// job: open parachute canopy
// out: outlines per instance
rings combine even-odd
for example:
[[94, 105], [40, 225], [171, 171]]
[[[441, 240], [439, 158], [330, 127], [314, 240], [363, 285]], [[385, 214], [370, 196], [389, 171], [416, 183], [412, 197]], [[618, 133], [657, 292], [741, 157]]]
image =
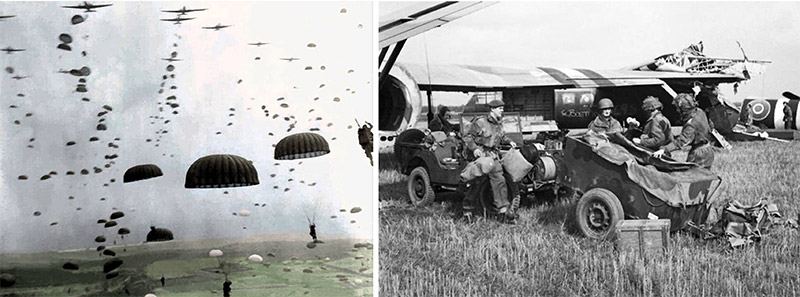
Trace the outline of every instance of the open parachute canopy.
[[216, 154], [203, 157], [197, 160], [191, 165], [186, 174], [185, 188], [216, 188], [239, 187], [258, 185], [259, 183], [257, 171], [251, 161], [235, 155], [221, 154]]
[[103, 273], [108, 273], [116, 269], [121, 266], [124, 262], [120, 259], [118, 258], [114, 258], [107, 261], [103, 264]]
[[305, 132], [291, 135], [284, 138], [279, 141], [275, 148], [274, 157], [277, 160], [290, 160], [317, 157], [327, 154], [330, 152], [329, 146], [326, 140], [321, 136], [315, 133]]
[[212, 257], [220, 257], [224, 254], [223, 253], [221, 250], [217, 249], [212, 249], [211, 251], [210, 249], [209, 256]]
[[115, 211], [117, 212], [113, 212], [110, 216], [110, 219], [113, 220], [123, 217], [124, 217], [124, 213], [121, 211]]
[[148, 242], [161, 241], [169, 241], [174, 239], [173, 234], [171, 231], [165, 228], [157, 228], [153, 226], [151, 226], [151, 230], [146, 236], [146, 241]]
[[126, 170], [124, 174], [123, 181], [125, 183], [135, 182], [137, 181], [149, 179], [161, 176], [164, 174], [159, 167], [153, 164], [144, 164], [140, 165], [134, 166]]
[[79, 270], [79, 266], [77, 264], [70, 262], [65, 262], [67, 263], [63, 264], [62, 268], [66, 270]]

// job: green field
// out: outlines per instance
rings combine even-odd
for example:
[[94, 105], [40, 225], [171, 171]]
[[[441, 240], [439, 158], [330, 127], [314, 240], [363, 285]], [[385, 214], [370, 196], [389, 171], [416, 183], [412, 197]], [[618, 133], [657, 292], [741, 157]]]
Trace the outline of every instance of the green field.
[[[372, 296], [372, 246], [355, 248], [355, 244], [367, 241], [352, 239], [339, 239], [329, 240], [310, 250], [303, 241], [279, 241], [250, 238], [241, 240], [208, 240], [189, 242], [168, 242], [126, 246], [122, 252], [123, 247], [110, 247], [119, 252], [118, 257], [124, 261], [118, 277], [106, 281], [102, 272], [102, 264], [109, 258], [92, 250], [0, 255], [1, 271], [16, 275], [17, 282], [13, 287], [0, 289], [0, 296], [127, 296], [126, 289], [134, 296], [143, 296], [148, 293], [153, 293], [160, 297], [169, 296], [223, 296], [222, 287], [226, 272], [232, 283], [232, 296]], [[60, 268], [67, 260], [78, 264], [81, 268], [76, 271], [68, 271]], [[221, 250], [226, 254], [219, 258], [209, 258], [208, 251], [213, 248]], [[247, 257], [254, 253], [262, 256], [265, 260], [260, 263], [247, 261]], [[161, 286], [160, 279], [163, 275], [166, 286]]]
[[[704, 241], [686, 234], [673, 234], [669, 241], [669, 250], [665, 256], [643, 260], [635, 256], [616, 252], [613, 242], [589, 240], [579, 235], [569, 215], [574, 211], [574, 201], [560, 201], [536, 204], [523, 210], [517, 225], [506, 225], [490, 220], [481, 219], [471, 224], [454, 220], [455, 210], [461, 207], [457, 196], [447, 193], [437, 196], [437, 203], [426, 208], [415, 208], [409, 205], [404, 174], [397, 172], [398, 165], [387, 150], [381, 153], [379, 178], [381, 199], [380, 226], [380, 296], [767, 296], [797, 296], [800, 291], [800, 240], [798, 230], [780, 227], [765, 235], [759, 244], [733, 250], [723, 241]], [[798, 218], [800, 203], [796, 200], [800, 195], [800, 141], [787, 144], [772, 142], [734, 142], [732, 150], [718, 153], [713, 170], [725, 180], [717, 196], [721, 202], [735, 200], [750, 204], [765, 198], [777, 205], [784, 217]], [[675, 157], [682, 161], [686, 153], [678, 153]]]

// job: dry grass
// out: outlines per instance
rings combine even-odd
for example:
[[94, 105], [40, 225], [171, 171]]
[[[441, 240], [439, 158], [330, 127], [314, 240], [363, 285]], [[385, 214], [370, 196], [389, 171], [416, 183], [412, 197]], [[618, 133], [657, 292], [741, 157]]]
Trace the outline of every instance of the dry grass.
[[[671, 237], [669, 251], [664, 255], [642, 260], [632, 255], [616, 252], [612, 242], [598, 242], [576, 235], [569, 214], [573, 212], [573, 201], [537, 205], [522, 211], [519, 224], [511, 226], [484, 219], [470, 224], [451, 218], [459, 202], [446, 199], [426, 209], [416, 209], [408, 206], [405, 190], [405, 180], [397, 176], [396, 163], [388, 163], [392, 169], [381, 170], [380, 191], [384, 206], [380, 214], [380, 294], [387, 296], [732, 296], [797, 296], [800, 288], [800, 245], [798, 230], [779, 228], [766, 235], [760, 244], [732, 251], [725, 243], [717, 241], [703, 241], [684, 234], [676, 234]], [[745, 203], [753, 203], [764, 197], [777, 204], [784, 216], [797, 217], [800, 204], [795, 200], [800, 192], [800, 160], [796, 157], [800, 149], [800, 142], [785, 144], [770, 142], [736, 142], [732, 151], [717, 154], [714, 170], [725, 179], [717, 198], [723, 201], [735, 199]]]

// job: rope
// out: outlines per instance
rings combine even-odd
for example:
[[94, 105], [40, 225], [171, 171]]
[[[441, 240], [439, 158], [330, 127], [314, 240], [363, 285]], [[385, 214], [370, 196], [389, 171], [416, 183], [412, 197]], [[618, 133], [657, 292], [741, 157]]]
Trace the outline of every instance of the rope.
[[430, 93], [432, 93], [431, 78], [430, 73], [430, 69], [428, 55], [427, 44], [426, 33], [423, 33], [424, 48], [425, 52], [426, 64], [428, 80], [428, 88]]

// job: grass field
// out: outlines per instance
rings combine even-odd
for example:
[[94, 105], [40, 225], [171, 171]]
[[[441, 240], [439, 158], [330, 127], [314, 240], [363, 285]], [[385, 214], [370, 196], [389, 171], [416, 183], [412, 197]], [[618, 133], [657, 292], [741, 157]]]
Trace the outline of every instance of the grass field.
[[[574, 211], [574, 201], [560, 201], [537, 204], [522, 210], [517, 225], [507, 225], [484, 219], [469, 223], [452, 219], [461, 203], [454, 194], [437, 195], [437, 203], [426, 208], [415, 208], [408, 203], [405, 176], [397, 171], [398, 166], [389, 150], [381, 152], [379, 181], [382, 204], [380, 215], [380, 296], [796, 296], [800, 295], [800, 241], [798, 230], [780, 227], [765, 235], [762, 241], [755, 245], [733, 250], [723, 241], [704, 241], [682, 233], [671, 235], [667, 255], [642, 260], [634, 255], [616, 252], [614, 243], [586, 239], [579, 235], [568, 215]], [[718, 153], [713, 169], [725, 182], [716, 197], [723, 202], [735, 200], [745, 203], [755, 203], [763, 197], [776, 204], [785, 217], [797, 218], [800, 211], [800, 202], [796, 201], [800, 192], [800, 141], [787, 144], [772, 142], [735, 142], [732, 150]], [[686, 153], [679, 153], [676, 157], [682, 161]]]
[[[254, 237], [243, 239], [203, 240], [188, 242], [168, 242], [126, 246], [124, 253], [122, 247], [110, 247], [118, 252], [117, 256], [124, 261], [119, 276], [106, 282], [101, 267], [108, 257], [100, 257], [95, 251], [83, 250], [22, 254], [1, 254], [2, 272], [15, 274], [17, 283], [11, 288], [0, 288], [0, 296], [143, 296], [148, 293], [153, 293], [160, 297], [171, 296], [223, 296], [222, 287], [226, 272], [232, 283], [231, 297], [260, 296], [372, 296], [372, 249], [355, 244], [366, 241], [354, 239], [331, 239], [313, 249], [307, 249], [305, 241], [269, 240]], [[76, 271], [68, 271], [60, 268], [66, 260], [78, 264], [81, 268]], [[218, 259], [208, 257], [208, 251], [212, 248], [219, 248], [226, 254]], [[261, 255], [265, 260], [260, 263], [247, 261], [247, 257], [254, 253]], [[160, 279], [163, 275], [166, 286], [161, 286]]]

